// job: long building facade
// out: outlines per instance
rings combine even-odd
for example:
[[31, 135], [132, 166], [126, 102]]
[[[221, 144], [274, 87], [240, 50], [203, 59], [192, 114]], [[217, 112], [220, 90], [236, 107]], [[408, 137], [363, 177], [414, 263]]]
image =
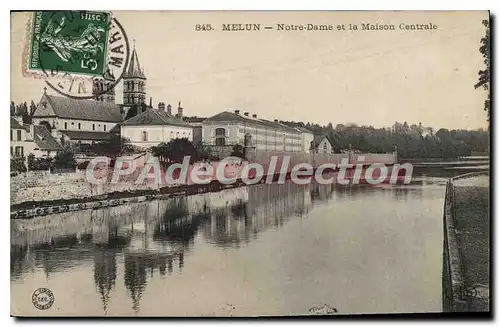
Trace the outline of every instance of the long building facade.
[[214, 146], [228, 146], [238, 144], [254, 147], [256, 150], [271, 151], [302, 152], [309, 152], [310, 147], [305, 140], [310, 139], [310, 133], [280, 123], [276, 120], [272, 121], [260, 118], [256, 114], [251, 115], [247, 112], [241, 114], [238, 109], [233, 112], [225, 111], [208, 118], [202, 122], [202, 136], [203, 144]]

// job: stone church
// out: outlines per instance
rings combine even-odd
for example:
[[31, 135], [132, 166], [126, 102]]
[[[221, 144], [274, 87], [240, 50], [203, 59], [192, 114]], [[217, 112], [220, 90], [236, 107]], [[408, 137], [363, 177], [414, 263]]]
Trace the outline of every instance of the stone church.
[[[50, 95], [46, 93], [46, 89], [32, 117], [33, 124], [45, 126], [49, 133], [62, 145], [69, 143], [79, 145], [90, 144], [110, 139], [113, 132], [129, 139], [132, 144], [145, 148], [176, 138], [187, 138], [192, 140], [192, 126], [182, 121], [182, 109], [179, 102], [178, 114], [172, 115], [171, 105], [165, 106], [165, 102], [160, 102], [157, 108], [153, 108], [151, 98], [149, 104], [146, 104], [146, 83], [147, 79], [143, 69], [140, 65], [138, 55], [134, 45], [130, 62], [123, 75], [123, 99], [122, 104], [116, 104], [114, 85], [116, 79], [109, 70], [100, 79], [94, 79], [93, 88], [94, 99], [76, 99], [58, 95]], [[136, 112], [129, 113], [130, 109]]]

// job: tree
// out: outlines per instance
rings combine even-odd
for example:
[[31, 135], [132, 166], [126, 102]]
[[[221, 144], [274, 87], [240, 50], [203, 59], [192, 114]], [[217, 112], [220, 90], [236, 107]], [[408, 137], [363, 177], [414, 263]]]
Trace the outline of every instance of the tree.
[[73, 153], [69, 151], [65, 150], [63, 151], [58, 152], [54, 158], [53, 167], [56, 168], [60, 168], [64, 169], [69, 168], [74, 169], [76, 166], [76, 162]]
[[92, 146], [92, 152], [93, 152], [99, 155], [105, 155], [109, 157], [116, 157], [121, 155], [125, 153], [129, 153], [133, 151], [133, 147], [130, 143], [130, 139], [120, 137], [120, 135], [115, 134], [111, 134], [111, 136], [108, 140], [102, 141], [97, 143]]
[[231, 154], [231, 156], [237, 157], [243, 159], [245, 159], [245, 151], [244, 147], [240, 144], [235, 144], [233, 147]]
[[30, 108], [29, 113], [30, 114], [28, 115], [33, 116], [34, 113], [36, 109], [36, 106], [33, 100], [32, 99], [30, 105], [29, 110]]
[[14, 101], [11, 101], [10, 106], [10, 116], [15, 116], [16, 112], [16, 107]]
[[190, 156], [190, 163], [194, 162], [198, 159], [196, 149], [192, 143], [186, 138], [181, 138], [179, 139], [174, 139], [166, 143], [162, 142], [157, 146], [153, 146], [151, 150], [154, 156], [158, 157], [161, 162], [167, 165], [174, 163], [182, 163], [185, 156]]
[[486, 66], [484, 70], [479, 70], [478, 75], [478, 82], [474, 86], [475, 89], [482, 88], [487, 91], [488, 91], [487, 98], [484, 103], [484, 109], [487, 113], [487, 119], [489, 122], [490, 116], [490, 91], [489, 93], [490, 75], [491, 49], [490, 40], [490, 25], [488, 20], [483, 20], [482, 23], [486, 28], [485, 35], [480, 41], [480, 46], [479, 50], [483, 57], [485, 66]]
[[30, 153], [27, 158], [28, 164], [28, 170], [32, 171], [33, 170], [48, 170], [52, 167], [52, 163], [53, 159], [51, 157], [43, 158], [35, 158], [34, 154]]
[[12, 157], [10, 161], [10, 168], [11, 172], [25, 172], [27, 171], [25, 163], [25, 157], [23, 156], [14, 156], [16, 157]]

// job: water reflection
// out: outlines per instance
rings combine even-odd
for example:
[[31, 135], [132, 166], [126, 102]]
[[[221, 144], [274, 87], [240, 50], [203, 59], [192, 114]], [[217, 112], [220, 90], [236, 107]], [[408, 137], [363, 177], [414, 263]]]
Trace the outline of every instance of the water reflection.
[[[12, 221], [11, 252], [11, 276], [13, 280], [22, 279], [23, 275], [41, 268], [48, 279], [54, 272], [70, 270], [77, 266], [92, 266], [94, 284], [102, 302], [102, 307], [105, 313], [116, 283], [118, 262], [123, 259], [124, 273], [124, 282], [134, 310], [139, 311], [141, 297], [149, 281], [157, 275], [164, 278], [176, 270], [181, 273], [184, 265], [185, 253], [190, 250], [199, 231], [207, 241], [221, 247], [238, 247], [257, 237], [259, 233], [269, 228], [278, 228], [292, 217], [305, 215], [312, 207], [309, 186], [299, 186], [292, 183], [280, 185], [259, 185], [216, 193], [127, 205], [116, 207], [46, 216], [33, 219]], [[328, 192], [323, 191], [326, 197]]]
[[[47, 279], [59, 271], [70, 272], [78, 267], [92, 268], [93, 283], [101, 301], [103, 312], [107, 313], [108, 307], [117, 287], [125, 287], [132, 309], [136, 312], [140, 312], [141, 299], [150, 281], [156, 278], [168, 278], [173, 275], [181, 275], [185, 264], [189, 264], [189, 253], [195, 249], [197, 242], [205, 242], [219, 248], [236, 249], [246, 245], [267, 229], [279, 229], [291, 219], [305, 218], [314, 206], [335, 205], [334, 201], [353, 201], [371, 194], [383, 194], [390, 199], [403, 200], [409, 197], [417, 198], [422, 196], [422, 186], [433, 183], [422, 179], [407, 186], [372, 186], [298, 185], [288, 182], [282, 185], [258, 185], [214, 193], [195, 195], [189, 197], [130, 204], [116, 207], [51, 215], [28, 220], [11, 221], [11, 281], [21, 283], [24, 277], [37, 271], [43, 271]], [[123, 274], [123, 284], [117, 285], [118, 274]]]

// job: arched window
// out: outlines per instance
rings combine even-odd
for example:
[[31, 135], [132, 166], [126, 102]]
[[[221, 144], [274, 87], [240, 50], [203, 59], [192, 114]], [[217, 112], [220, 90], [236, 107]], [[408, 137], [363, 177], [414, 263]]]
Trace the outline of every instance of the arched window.
[[219, 136], [224, 136], [225, 138], [225, 129], [223, 128], [216, 128], [215, 133], [216, 137]]
[[130, 81], [130, 90], [133, 91], [134, 89], [134, 82], [132, 81]]
[[170, 139], [173, 139], [174, 137], [174, 133], [172, 130], [170, 133]]
[[148, 136], [146, 131], [143, 131], [142, 134], [142, 141], [147, 142], [148, 140]]
[[176, 138], [179, 138], [180, 134], [178, 131], [176, 134]]

